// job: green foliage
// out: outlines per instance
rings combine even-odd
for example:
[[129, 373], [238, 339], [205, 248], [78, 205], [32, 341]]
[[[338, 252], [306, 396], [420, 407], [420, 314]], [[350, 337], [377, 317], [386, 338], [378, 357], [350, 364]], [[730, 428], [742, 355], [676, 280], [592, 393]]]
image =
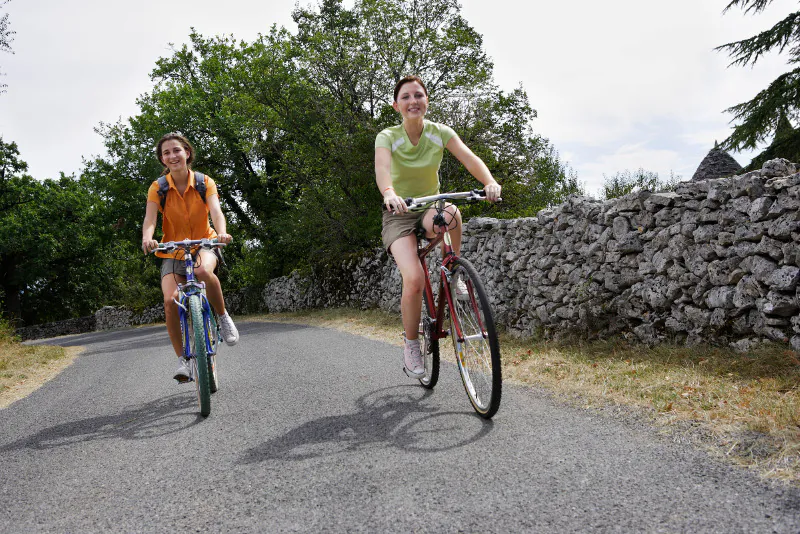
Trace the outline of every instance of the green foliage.
[[[0, 222], [4, 230], [4, 239], [0, 241], [0, 299], [5, 316], [11, 321], [32, 324], [90, 314], [104, 304], [112, 304], [125, 292], [129, 297], [152, 298], [146, 287], [129, 279], [128, 273], [132, 266], [121, 261], [119, 251], [128, 244], [114, 242], [103, 199], [92, 191], [88, 179], [63, 176], [57, 180], [39, 181], [23, 173], [28, 166], [20, 159], [16, 144], [0, 141]], [[134, 273], [142, 268], [137, 264]]]
[[[492, 65], [483, 51], [481, 37], [462, 19], [456, 0], [360, 0], [350, 10], [339, 0], [323, 0], [315, 7], [295, 8], [296, 36], [276, 27], [250, 44], [225, 37], [206, 38], [193, 31], [188, 45], [159, 60], [152, 74], [154, 89], [139, 100], [140, 113], [126, 122], [101, 126], [109, 156], [89, 163], [84, 175], [104, 201], [105, 220], [117, 220], [116, 239], [138, 243], [147, 187], [161, 172], [152, 147], [166, 131], [179, 131], [190, 137], [198, 152], [194, 167], [215, 178], [235, 243], [224, 250], [230, 273], [226, 287], [262, 284], [273, 277], [380, 245], [381, 202], [374, 175], [374, 139], [380, 130], [401, 120], [391, 107], [392, 89], [397, 79], [413, 72], [425, 78], [431, 97], [430, 119], [452, 125], [474, 152], [481, 156], [503, 185], [505, 202], [498, 207], [478, 206], [465, 209], [465, 215], [489, 214], [500, 217], [528, 215], [581, 189], [573, 172], [560, 162], [550, 143], [530, 130], [535, 114], [522, 87], [506, 94], [492, 83]], [[441, 169], [443, 191], [480, 186], [457, 161], [448, 156]]]
[[2, 315], [0, 315], [0, 347], [18, 341], [14, 328], [11, 322]]
[[644, 190], [654, 192], [674, 191], [677, 184], [681, 181], [681, 177], [670, 173], [670, 177], [665, 180], [660, 179], [657, 173], [645, 170], [641, 168], [634, 172], [627, 170], [617, 173], [611, 177], [604, 176], [604, 182], [602, 191], [600, 193], [602, 199], [606, 199], [618, 198], [632, 192], [640, 191]]
[[[16, 32], [9, 29], [10, 24], [9, 21], [9, 14], [5, 13], [0, 19], [0, 51], [14, 54], [10, 44], [13, 40], [13, 36]], [[6, 84], [0, 84], [0, 94], [4, 93], [7, 86]], [[0, 1], [0, 8], [1, 8], [11, 0]]]
[[[788, 122], [790, 127], [800, 119], [800, 66], [782, 74], [750, 100], [733, 106], [726, 110], [734, 115], [734, 121], [738, 121], [733, 132], [723, 143], [724, 148], [735, 150], [752, 149], [774, 137], [782, 121]], [[719, 46], [716, 50], [724, 50], [732, 56], [731, 65], [745, 66], [754, 64], [765, 54], [771, 51], [782, 53], [789, 52], [788, 64], [800, 65], [800, 11], [790, 14], [771, 28], [753, 37]], [[758, 13], [766, 8], [773, 0], [734, 0], [727, 5], [725, 11], [738, 6], [746, 12]], [[795, 131], [790, 135], [795, 138], [794, 142], [782, 145], [787, 148], [794, 147], [787, 153], [777, 147], [773, 148], [773, 157], [785, 157], [794, 161], [800, 161], [800, 151], [795, 150], [800, 143], [800, 132]]]

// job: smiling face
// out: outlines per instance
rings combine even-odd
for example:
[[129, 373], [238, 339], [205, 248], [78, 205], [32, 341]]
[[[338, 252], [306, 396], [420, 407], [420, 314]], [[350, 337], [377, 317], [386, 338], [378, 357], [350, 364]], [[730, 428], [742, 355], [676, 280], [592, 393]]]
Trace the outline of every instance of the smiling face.
[[404, 120], [422, 119], [426, 114], [428, 107], [428, 98], [424, 87], [418, 81], [410, 81], [403, 84], [399, 89], [395, 102], [393, 102], [393, 108], [402, 115]]
[[174, 139], [170, 139], [163, 142], [161, 145], [160, 159], [161, 163], [167, 167], [171, 173], [187, 170], [187, 162], [191, 157], [191, 152], [188, 151], [179, 140]]

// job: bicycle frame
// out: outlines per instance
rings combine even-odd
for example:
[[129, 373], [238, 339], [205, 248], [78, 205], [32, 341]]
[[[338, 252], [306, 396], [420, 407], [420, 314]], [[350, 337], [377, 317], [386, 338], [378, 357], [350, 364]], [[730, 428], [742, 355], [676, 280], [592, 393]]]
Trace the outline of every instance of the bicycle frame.
[[[178, 305], [179, 317], [183, 337], [184, 357], [193, 359], [196, 355], [191, 353], [190, 334], [188, 327], [188, 301], [191, 296], [199, 295], [201, 300], [204, 322], [206, 317], [213, 313], [209, 302], [205, 293], [205, 283], [195, 279], [194, 274], [194, 263], [191, 251], [191, 245], [185, 242], [184, 243], [178, 242], [177, 247], [184, 250], [184, 262], [186, 269], [186, 282], [178, 285], [178, 294], [179, 300], [172, 299]], [[216, 352], [216, 347], [212, 346], [208, 331], [205, 336], [206, 351], [208, 355], [214, 355]]]
[[[437, 340], [450, 336], [449, 330], [444, 329], [444, 313], [446, 304], [448, 309], [454, 309], [453, 297], [449, 283], [451, 276], [451, 265], [458, 257], [453, 249], [448, 226], [444, 216], [445, 204], [445, 199], [437, 199], [432, 207], [436, 210], [433, 221], [434, 229], [438, 228], [437, 235], [425, 246], [418, 250], [418, 255], [424, 274], [424, 280], [423, 299], [430, 317], [435, 317], [436, 329], [431, 335], [432, 339]], [[439, 267], [440, 275], [438, 301], [435, 305], [429, 271], [425, 260], [428, 254], [436, 248], [441, 243], [443, 242], [442, 261]], [[457, 316], [451, 312], [452, 323], [455, 329], [456, 337], [459, 342], [464, 342], [463, 332]], [[472, 306], [477, 311], [477, 306], [472, 287], [468, 287], [469, 297]], [[486, 336], [484, 325], [479, 324], [485, 338]], [[476, 314], [480, 322], [480, 314]], [[417, 199], [418, 202], [424, 199]]]

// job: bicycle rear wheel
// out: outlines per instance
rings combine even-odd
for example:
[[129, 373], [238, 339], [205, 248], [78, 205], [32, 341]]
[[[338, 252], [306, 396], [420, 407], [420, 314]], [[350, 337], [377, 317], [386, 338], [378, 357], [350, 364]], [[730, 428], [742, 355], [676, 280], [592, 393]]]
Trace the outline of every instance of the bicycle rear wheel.
[[190, 337], [193, 339], [194, 359], [195, 364], [194, 374], [201, 416], [209, 416], [211, 408], [209, 376], [209, 367], [207, 354], [205, 332], [201, 299], [199, 295], [191, 295], [188, 300], [189, 305]]
[[[476, 412], [483, 418], [489, 419], [497, 412], [500, 403], [502, 382], [499, 344], [492, 310], [482, 283], [476, 271], [469, 261], [459, 258], [454, 262], [449, 283], [453, 306], [451, 310], [451, 332], [458, 366], [467, 395]], [[463, 282], [468, 291], [468, 295], [458, 296], [457, 285], [459, 281]], [[459, 339], [457, 324], [461, 328], [461, 335]]]
[[219, 329], [216, 314], [211, 308], [207, 300], [204, 300], [204, 325], [206, 338], [208, 339], [208, 348], [210, 348], [207, 354], [209, 375], [209, 387], [212, 394], [218, 391], [219, 387], [216, 362], [216, 357], [219, 345]]
[[423, 302], [419, 334], [421, 342], [420, 347], [424, 361], [425, 375], [419, 379], [421, 385], [426, 388], [431, 389], [435, 386], [438, 381], [440, 365], [439, 340], [432, 338], [435, 330], [435, 319], [431, 316], [427, 304]]

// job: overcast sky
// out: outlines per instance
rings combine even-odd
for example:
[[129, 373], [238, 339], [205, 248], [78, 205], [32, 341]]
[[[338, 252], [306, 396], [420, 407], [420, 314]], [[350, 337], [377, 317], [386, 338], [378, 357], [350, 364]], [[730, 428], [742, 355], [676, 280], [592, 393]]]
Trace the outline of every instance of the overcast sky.
[[[605, 175], [642, 168], [668, 178], [670, 171], [688, 180], [713, 144], [729, 135], [731, 117], [722, 110], [749, 99], [787, 69], [785, 58], [771, 55], [752, 68], [728, 67], [729, 57], [713, 50], [715, 46], [755, 35], [799, 8], [797, 0], [776, 0], [759, 16], [745, 15], [738, 9], [721, 14], [728, 0], [462, 0], [462, 15], [484, 39], [484, 49], [494, 62], [496, 82], [506, 91], [522, 85], [538, 115], [533, 129], [550, 140], [590, 193], [598, 190]], [[186, 43], [191, 26], [204, 35], [233, 34], [237, 39], [251, 40], [274, 24], [296, 30], [290, 16], [296, 0], [172, 0], [168, 2], [101, 0], [12, 0], [0, 10], [0, 14], [9, 13], [10, 28], [16, 32], [12, 45], [15, 55], [0, 54], [0, 68], [8, 91], [0, 96], [0, 137], [17, 143], [31, 175], [40, 179], [81, 172], [82, 158], [103, 154], [102, 141], [93, 129], [101, 122], [112, 122], [137, 114], [136, 98], [151, 89], [149, 74], [158, 58], [171, 54], [169, 43]], [[754, 154], [733, 154], [745, 166]]]

